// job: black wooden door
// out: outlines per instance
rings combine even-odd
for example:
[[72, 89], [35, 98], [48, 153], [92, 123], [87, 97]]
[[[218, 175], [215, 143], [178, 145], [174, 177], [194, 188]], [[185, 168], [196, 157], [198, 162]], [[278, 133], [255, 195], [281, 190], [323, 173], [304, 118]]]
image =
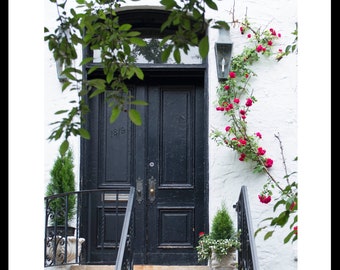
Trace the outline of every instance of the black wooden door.
[[[199, 231], [203, 231], [207, 222], [207, 207], [205, 199], [206, 151], [206, 124], [203, 79], [198, 79], [174, 77], [162, 80], [146, 80], [141, 83], [129, 85], [131, 92], [139, 99], [146, 100], [150, 105], [138, 109], [141, 114], [143, 122], [142, 126], [136, 126], [131, 123], [126, 115], [122, 115], [115, 123], [109, 124], [109, 117], [110, 109], [102, 97], [90, 102], [91, 115], [89, 119], [89, 127], [92, 137], [85, 145], [84, 189], [99, 188], [112, 188], [132, 185], [136, 187], [136, 200], [134, 206], [134, 264], [149, 264], [168, 265], [175, 264], [190, 265], [197, 264], [197, 254], [195, 249]], [[115, 231], [104, 229], [99, 236], [98, 224], [103, 221], [98, 220], [96, 225], [90, 229], [91, 235], [88, 249], [90, 258], [96, 258], [104, 263], [109, 263], [113, 260], [110, 242], [117, 239]], [[92, 218], [99, 218], [98, 212], [105, 212], [104, 223], [107, 228], [113, 227], [115, 222], [110, 214], [110, 202], [104, 203], [99, 198], [92, 202], [93, 212]]]

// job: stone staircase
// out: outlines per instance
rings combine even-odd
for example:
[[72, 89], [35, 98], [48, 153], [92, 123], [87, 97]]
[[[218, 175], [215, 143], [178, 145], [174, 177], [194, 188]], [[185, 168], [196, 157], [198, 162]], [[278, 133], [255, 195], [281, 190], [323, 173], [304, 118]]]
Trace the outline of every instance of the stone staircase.
[[[207, 266], [176, 266], [170, 265], [172, 266], [156, 265], [134, 265], [133, 270], [207, 270], [210, 268]], [[114, 265], [72, 265], [70, 269], [71, 270], [115, 270]]]

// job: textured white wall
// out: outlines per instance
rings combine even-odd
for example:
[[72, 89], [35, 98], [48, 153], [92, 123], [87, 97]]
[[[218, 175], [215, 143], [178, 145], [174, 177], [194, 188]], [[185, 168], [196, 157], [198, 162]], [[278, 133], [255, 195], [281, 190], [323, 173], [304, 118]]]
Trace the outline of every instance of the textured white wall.
[[[291, 55], [279, 62], [272, 59], [261, 61], [251, 67], [258, 76], [252, 79], [251, 84], [254, 94], [258, 101], [252, 107], [248, 118], [249, 128], [255, 132], [259, 131], [263, 135], [262, 146], [267, 150], [267, 154], [274, 160], [274, 165], [270, 170], [280, 181], [285, 174], [282, 165], [279, 144], [273, 135], [279, 133], [282, 141], [288, 169], [292, 171], [297, 171], [297, 163], [292, 161], [297, 155], [297, 55]], [[272, 216], [272, 204], [265, 205], [260, 203], [257, 196], [260, 192], [267, 177], [252, 173], [252, 166], [238, 160], [239, 155], [221, 146], [217, 146], [212, 139], [209, 143], [209, 198], [210, 221], [221, 202], [225, 201], [236, 225], [236, 213], [232, 207], [238, 199], [242, 184], [247, 186], [254, 230], [256, 230], [261, 219]], [[297, 21], [297, 9], [295, 1], [235, 1], [235, 19], [242, 20], [245, 13], [253, 27], [273, 28], [283, 36], [279, 41], [282, 45], [282, 49], [295, 38], [291, 35]], [[262, 233], [255, 238], [259, 263], [261, 270], [284, 270], [297, 269], [297, 244], [283, 244], [283, 239], [287, 231], [277, 229], [272, 238], [264, 241]], [[223, 131], [227, 124], [221, 112], [216, 111], [214, 104], [216, 97], [216, 70], [213, 47], [211, 47], [209, 58], [209, 128], [216, 127]], [[240, 35], [239, 25], [235, 25], [231, 30], [231, 38], [233, 42], [233, 53], [238, 54], [247, 40], [246, 35]], [[218, 1], [220, 11], [212, 16], [217, 19], [231, 20], [230, 12], [234, 3], [230, 1]], [[209, 37], [214, 43], [217, 34]]]
[[[296, 171], [297, 163], [292, 161], [297, 154], [297, 56], [292, 54], [278, 62], [272, 59], [263, 61], [254, 65], [253, 69], [258, 76], [251, 83], [258, 102], [253, 105], [251, 114], [247, 117], [251, 129], [262, 132], [263, 138], [263, 146], [274, 161], [274, 165], [271, 171], [274, 175], [281, 179], [284, 174], [278, 142], [273, 135], [279, 133], [282, 141], [288, 169], [292, 171]], [[252, 173], [252, 166], [238, 161], [238, 155], [227, 149], [218, 146], [211, 140], [209, 144], [209, 202], [210, 220], [222, 201], [226, 202], [236, 225], [236, 213], [232, 206], [238, 199], [241, 185], [247, 186], [254, 229], [255, 231], [260, 220], [272, 215], [272, 204], [266, 205], [260, 203], [257, 197], [261, 190], [267, 178]], [[241, 0], [235, 2], [235, 19], [242, 20], [246, 13], [253, 26], [262, 28], [271, 27], [281, 34], [282, 50], [295, 39], [291, 34], [297, 21], [297, 10], [296, 1], [290, 0], [273, 1], [265, 0]], [[263, 233], [256, 238], [258, 257], [261, 270], [289, 270], [297, 269], [297, 244], [283, 244], [283, 239], [287, 232], [283, 230], [279, 230], [267, 241], [262, 240]], [[46, 139], [50, 133], [51, 129], [50, 123], [59, 118], [54, 118], [54, 112], [68, 105], [64, 102], [70, 98], [60, 94], [60, 85], [57, 79], [55, 65], [47, 46], [45, 46], [45, 107], [45, 112]], [[215, 110], [217, 79], [213, 44], [217, 39], [217, 31], [212, 29], [209, 34], [211, 47], [209, 54], [209, 128], [216, 127], [223, 130], [226, 125], [222, 114]], [[58, 143], [46, 141], [45, 146], [45, 185], [49, 179], [49, 171], [57, 154]], [[222, 19], [228, 21], [232, 19], [230, 12], [233, 6], [233, 1], [217, 1], [219, 12], [208, 12], [207, 16], [218, 20]], [[231, 38], [234, 42], [233, 53], [239, 53], [248, 38], [239, 34], [239, 26], [235, 25], [231, 30]], [[55, 22], [55, 7], [45, 3], [45, 26], [52, 26]], [[76, 175], [78, 176], [79, 166], [79, 139], [74, 139], [71, 144], [75, 152]], [[150, 1], [133, 2], [132, 5], [157, 5], [159, 1]]]

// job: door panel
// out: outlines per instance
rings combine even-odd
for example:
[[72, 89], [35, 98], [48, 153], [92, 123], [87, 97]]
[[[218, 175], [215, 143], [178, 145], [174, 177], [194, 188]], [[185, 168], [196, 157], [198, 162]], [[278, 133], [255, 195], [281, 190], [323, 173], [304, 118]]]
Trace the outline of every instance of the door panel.
[[[149, 105], [138, 109], [144, 123], [140, 126], [133, 125], [124, 112], [113, 124], [109, 123], [110, 109], [102, 97], [90, 102], [91, 111], [97, 114], [89, 118], [90, 133], [96, 136], [86, 143], [86, 156], [84, 175], [87, 180], [83, 182], [82, 188], [108, 188], [136, 186], [136, 200], [134, 206], [134, 264], [173, 264], [192, 265], [197, 264], [197, 254], [195, 249], [199, 231], [203, 231], [207, 225], [207, 206], [205, 202], [205, 158], [206, 132], [204, 108], [204, 91], [202, 83], [198, 83], [194, 80], [186, 80], [182, 77], [180, 83], [173, 78], [163, 83], [156, 80], [147, 80], [141, 83], [129, 85], [131, 92], [138, 99], [146, 100]], [[94, 214], [88, 217], [97, 219], [96, 228], [90, 228], [91, 235], [89, 243], [89, 257], [94, 258], [98, 257], [103, 264], [111, 262], [113, 257], [112, 252], [115, 241], [120, 237], [119, 231], [123, 220], [123, 214], [117, 218], [112, 213], [111, 200], [107, 198], [96, 198], [92, 204]], [[101, 213], [104, 213], [104, 218], [99, 218]], [[115, 227], [115, 230], [105, 229]], [[98, 160], [88, 161], [93, 158]]]
[[101, 161], [100, 163], [98, 187], [111, 187], [115, 185], [130, 185], [131, 162], [133, 155], [131, 152], [131, 140], [132, 142], [131, 124], [129, 123], [127, 115], [123, 113], [114, 123], [110, 123], [109, 121], [111, 113], [111, 108], [105, 104], [104, 99], [101, 99], [101, 109], [99, 119], [101, 119], [99, 126], [101, 133], [99, 142], [99, 156]]
[[[195, 237], [198, 232], [194, 229], [198, 226], [202, 227], [203, 219], [199, 218], [200, 208], [204, 209], [203, 200], [203, 193], [198, 197], [195, 191], [204, 185], [203, 170], [203, 163], [195, 164], [195, 155], [197, 150], [204, 149], [195, 146], [204, 145], [204, 126], [202, 121], [196, 123], [195, 118], [196, 113], [203, 118], [202, 111], [197, 109], [203, 104], [197, 104], [198, 101], [202, 101], [203, 91], [195, 85], [189, 84], [187, 85], [165, 85], [158, 87], [149, 87], [149, 98], [147, 130], [148, 134], [147, 138], [148, 146], [147, 160], [148, 166], [147, 173], [148, 179], [155, 179], [154, 193], [156, 199], [152, 202], [148, 197], [147, 216], [148, 229], [146, 233], [149, 240], [147, 244], [147, 263], [152, 264], [197, 264], [196, 253], [194, 248], [196, 244]], [[147, 195], [151, 194], [149, 185]], [[204, 157], [204, 152], [199, 153]], [[198, 166], [196, 171], [194, 165]]]

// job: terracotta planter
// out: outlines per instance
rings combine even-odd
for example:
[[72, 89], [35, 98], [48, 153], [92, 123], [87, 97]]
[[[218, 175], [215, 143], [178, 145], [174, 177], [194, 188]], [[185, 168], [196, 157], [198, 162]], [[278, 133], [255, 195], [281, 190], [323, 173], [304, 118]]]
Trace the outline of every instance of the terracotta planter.
[[237, 270], [236, 251], [237, 250], [235, 250], [230, 252], [226, 255], [222, 256], [223, 257], [219, 260], [213, 250], [212, 255], [211, 259], [209, 259], [208, 264], [210, 269], [215, 270]]

